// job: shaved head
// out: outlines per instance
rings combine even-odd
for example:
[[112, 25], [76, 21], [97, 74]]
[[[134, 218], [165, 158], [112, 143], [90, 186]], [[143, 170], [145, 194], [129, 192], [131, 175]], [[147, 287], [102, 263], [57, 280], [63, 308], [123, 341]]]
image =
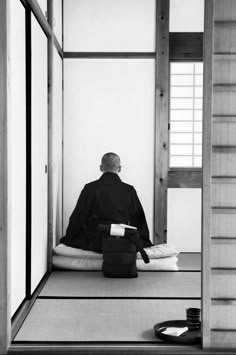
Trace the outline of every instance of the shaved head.
[[101, 164], [100, 168], [102, 172], [111, 172], [116, 173], [120, 172], [121, 168], [120, 163], [120, 158], [117, 154], [110, 152], [108, 153], [107, 153], [102, 157]]

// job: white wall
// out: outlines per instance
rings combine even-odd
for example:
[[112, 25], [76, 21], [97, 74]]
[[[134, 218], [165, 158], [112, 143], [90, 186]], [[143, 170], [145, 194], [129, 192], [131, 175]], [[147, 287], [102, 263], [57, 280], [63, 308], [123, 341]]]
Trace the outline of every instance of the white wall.
[[78, 197], [85, 183], [100, 177], [99, 166], [102, 155], [107, 152], [113, 151], [120, 155], [122, 162], [122, 171], [121, 175], [122, 180], [135, 186], [145, 211], [151, 234], [153, 229], [154, 171], [154, 141], [155, 77], [155, 62], [151, 59], [66, 59], [64, 65], [64, 170], [63, 193], [63, 209], [64, 232], [68, 224], [68, 219], [74, 208]]
[[155, 50], [155, 0], [69, 0], [64, 1], [64, 51], [87, 51], [130, 52], [134, 51], [140, 52], [145, 51], [150, 52]]
[[53, 172], [52, 170], [53, 178], [53, 245], [55, 245], [57, 240], [59, 240], [62, 236], [62, 123], [63, 125], [62, 118], [62, 60], [58, 53], [54, 47], [53, 60], [53, 115], [52, 119], [53, 135], [53, 152], [52, 156], [53, 162]]
[[201, 252], [201, 188], [169, 188], [168, 191], [167, 224], [167, 243], [172, 244], [181, 252]]
[[11, 316], [15, 312], [25, 297], [26, 252], [26, 102], [25, 71], [25, 12], [24, 8], [19, 0], [10, 0], [10, 65], [11, 71], [10, 90], [11, 94], [10, 101], [10, 113], [11, 117], [10, 121], [9, 132], [10, 189], [9, 193], [10, 207], [11, 212], [9, 217], [10, 221], [11, 243]]
[[47, 107], [48, 99], [47, 70], [47, 38], [33, 15], [32, 15], [32, 114], [32, 163], [32, 205], [31, 256], [31, 289], [32, 293], [47, 270], [47, 225], [48, 221], [47, 208], [47, 175], [45, 172], [45, 165], [47, 165], [47, 159], [48, 149], [47, 145], [48, 135]]

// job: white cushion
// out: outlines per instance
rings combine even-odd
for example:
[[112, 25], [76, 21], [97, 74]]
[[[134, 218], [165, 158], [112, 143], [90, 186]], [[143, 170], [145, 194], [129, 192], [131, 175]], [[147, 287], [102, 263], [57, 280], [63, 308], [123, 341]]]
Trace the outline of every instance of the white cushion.
[[[77, 270], [82, 270], [87, 271], [85, 270], [102, 271], [102, 265], [103, 259], [85, 258], [81, 258], [69, 256], [55, 255], [53, 257], [53, 266], [58, 269]], [[177, 271], [178, 269], [177, 263], [179, 258], [175, 257], [169, 257], [158, 259], [150, 259], [150, 263], [146, 264], [140, 259], [137, 260], [137, 271], [156, 271], [160, 270], [165, 271]]]
[[[71, 247], [67, 246], [63, 244], [59, 244], [59, 245], [53, 248], [53, 251], [54, 255], [69, 256], [88, 259], [102, 259], [102, 254], [91, 251], [84, 250]], [[164, 258], [172, 256], [176, 256], [180, 253], [172, 246], [167, 244], [159, 244], [161, 245], [157, 245], [150, 247], [144, 249], [149, 257], [151, 259], [155, 259]], [[137, 253], [137, 258], [140, 259], [141, 257], [140, 253]]]

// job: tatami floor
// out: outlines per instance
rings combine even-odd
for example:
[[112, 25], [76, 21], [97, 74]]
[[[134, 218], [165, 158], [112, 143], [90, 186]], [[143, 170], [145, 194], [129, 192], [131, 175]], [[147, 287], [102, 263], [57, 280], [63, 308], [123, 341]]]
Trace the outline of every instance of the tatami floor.
[[189, 307], [200, 307], [201, 292], [200, 287], [200, 254], [186, 254], [179, 255], [179, 271], [171, 271], [139, 272], [138, 278], [132, 279], [112, 279], [104, 278], [101, 272], [63, 271], [53, 271], [36, 300], [30, 312], [15, 337], [14, 343], [63, 342], [85, 343], [90, 342], [145, 342], [149, 343], [162, 342], [155, 337], [153, 326], [157, 323], [168, 320], [177, 319], [185, 319], [185, 309]]

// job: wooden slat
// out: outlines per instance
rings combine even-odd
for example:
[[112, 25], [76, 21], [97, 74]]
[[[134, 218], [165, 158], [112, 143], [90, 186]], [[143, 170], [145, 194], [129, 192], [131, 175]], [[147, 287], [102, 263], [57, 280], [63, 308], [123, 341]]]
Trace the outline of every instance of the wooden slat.
[[236, 239], [214, 239], [212, 240], [211, 251], [211, 267], [214, 268], [236, 268], [236, 257], [235, 259], [236, 251]]
[[219, 151], [219, 149], [216, 151], [213, 150], [212, 159], [212, 175], [215, 176], [236, 176], [236, 148], [235, 148], [231, 150], [229, 152], [227, 148]]
[[232, 84], [227, 84], [223, 83], [225, 84], [219, 83], [221, 84], [213, 84], [213, 91], [216, 92], [229, 92], [231, 93], [236, 91], [236, 85]]
[[236, 325], [235, 321], [236, 317], [236, 305], [235, 301], [212, 301], [211, 312], [211, 328], [213, 329], [228, 330], [236, 330]]
[[235, 179], [224, 179], [218, 180], [220, 179], [214, 179], [212, 186], [212, 207], [220, 207], [235, 208], [236, 206], [236, 188]]
[[211, 236], [216, 237], [232, 238], [236, 237], [236, 217], [235, 213], [229, 213], [229, 211], [232, 212], [231, 210], [227, 210], [228, 213], [224, 213], [224, 211], [222, 211], [212, 210]]
[[214, 84], [220, 84], [224, 83], [225, 84], [231, 84], [231, 85], [236, 83], [236, 60], [231, 59], [229, 60], [218, 60], [214, 61], [213, 70]]
[[8, 47], [10, 15], [9, 14], [9, 0], [1, 0], [0, 3], [0, 354], [6, 354], [10, 343], [10, 273], [10, 252], [8, 222], [8, 180], [8, 163], [7, 159], [8, 157], [7, 150], [8, 146], [7, 135], [7, 131], [9, 120], [9, 85], [9, 64], [8, 60], [9, 56], [9, 47]]
[[221, 92], [214, 92], [213, 95], [213, 114], [216, 115], [236, 115], [236, 106], [235, 93], [233, 92], [225, 92], [219, 91]]
[[212, 270], [211, 277], [211, 297], [213, 298], [226, 299], [236, 299], [236, 270]]
[[210, 281], [211, 277], [210, 270], [210, 257], [209, 259], [211, 244], [210, 236], [211, 234], [211, 169], [211, 159], [212, 149], [211, 144], [212, 136], [211, 138], [212, 115], [212, 64], [213, 42], [213, 0], [205, 1], [204, 35], [204, 64], [203, 87], [204, 98], [203, 103], [203, 167], [202, 208], [202, 282], [201, 286], [202, 292], [202, 300], [201, 304], [202, 312], [202, 345], [205, 349], [210, 347]]
[[214, 59], [214, 61], [222, 61], [220, 60], [227, 61], [235, 61], [236, 59], [236, 54], [234, 53], [214, 53], [213, 57]]
[[235, 53], [236, 51], [236, 38], [235, 34], [236, 28], [236, 22], [216, 22], [214, 28], [214, 52], [217, 53]]
[[231, 115], [213, 115], [213, 123], [236, 123], [236, 114], [235, 116]]
[[214, 19], [217, 21], [229, 21], [233, 20], [236, 21], [236, 4], [235, 0], [215, 0]]
[[221, 330], [223, 331], [211, 331], [211, 344], [212, 348], [226, 348], [226, 344], [227, 344], [227, 348], [236, 348], [236, 331], [225, 331]]
[[169, 0], [157, 0], [156, 5], [156, 47], [157, 51], [156, 56], [156, 81], [155, 85], [156, 93], [156, 109], [155, 140], [156, 144], [155, 149], [155, 190], [154, 213], [155, 242], [160, 243], [166, 242], [167, 234], [167, 200], [168, 160], [169, 156], [168, 147], [168, 126], [169, 104], [169, 47], [168, 43], [169, 29]]
[[224, 122], [217, 120], [219, 121], [214, 121], [212, 127], [212, 144], [215, 145], [223, 145], [227, 146], [228, 145], [232, 146], [236, 146], [236, 121], [230, 122]]

